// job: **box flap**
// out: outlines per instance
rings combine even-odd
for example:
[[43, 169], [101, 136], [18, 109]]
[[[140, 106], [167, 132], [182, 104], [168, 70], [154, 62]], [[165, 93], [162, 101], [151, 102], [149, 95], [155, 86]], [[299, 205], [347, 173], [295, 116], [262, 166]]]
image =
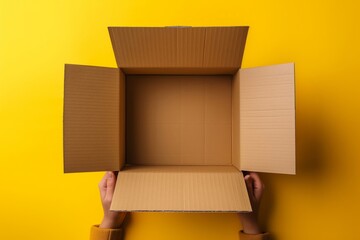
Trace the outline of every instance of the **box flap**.
[[117, 63], [119, 67], [124, 69], [124, 71], [134, 73], [138, 69], [143, 73], [148, 71], [153, 74], [156, 69], [159, 69], [158, 74], [164, 73], [163, 69], [169, 69], [173, 72], [178, 73], [182, 73], [182, 71], [189, 71], [196, 74], [197, 70], [204, 74], [204, 69], [209, 68], [213, 73], [218, 67], [223, 72], [231, 74], [240, 67], [244, 50], [248, 27], [188, 27], [184, 28], [158, 27], [109, 27], [109, 31]]
[[65, 65], [64, 107], [64, 124], [63, 128], [64, 134], [64, 172], [71, 172], [115, 170], [120, 170], [119, 127], [119, 70], [115, 68], [111, 68], [71, 65]]
[[211, 27], [206, 29], [206, 34], [204, 50], [203, 65], [205, 67], [228, 67], [241, 68], [242, 59], [248, 30], [248, 27]]
[[111, 210], [122, 211], [179, 211], [192, 212], [213, 211], [228, 212], [251, 211], [251, 207], [242, 173], [232, 166], [136, 166], [131, 167], [127, 167], [119, 173], [111, 207]]
[[240, 109], [240, 166], [242, 170], [253, 171], [278, 173], [295, 174], [295, 116], [294, 65], [293, 63], [270, 66], [245, 69], [240, 69]]

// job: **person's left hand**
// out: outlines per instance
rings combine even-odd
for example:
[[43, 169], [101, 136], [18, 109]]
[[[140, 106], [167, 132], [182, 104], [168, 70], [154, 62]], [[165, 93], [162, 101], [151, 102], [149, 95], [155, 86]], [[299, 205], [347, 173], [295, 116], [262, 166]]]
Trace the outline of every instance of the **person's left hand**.
[[102, 179], [99, 184], [99, 187], [102, 204], [104, 213], [104, 216], [102, 221], [99, 227], [102, 228], [120, 228], [126, 216], [126, 212], [118, 212], [112, 211], [111, 212], [110, 207], [112, 200], [115, 187], [116, 181], [117, 176], [116, 176], [115, 172], [107, 172]]

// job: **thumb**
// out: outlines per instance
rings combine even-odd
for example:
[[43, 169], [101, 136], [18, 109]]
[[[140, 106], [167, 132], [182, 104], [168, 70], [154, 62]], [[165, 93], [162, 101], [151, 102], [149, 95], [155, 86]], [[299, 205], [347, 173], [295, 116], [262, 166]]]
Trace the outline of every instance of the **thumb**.
[[249, 197], [252, 199], [254, 198], [253, 180], [251, 176], [250, 175], [246, 175], [244, 178], [246, 185]]
[[253, 190], [254, 196], [257, 201], [260, 201], [261, 198], [264, 190], [264, 185], [261, 180], [258, 174], [254, 173], [250, 173], [250, 175], [253, 180]]
[[115, 176], [113, 172], [109, 172], [107, 173], [108, 177], [107, 175], [106, 188], [106, 199], [112, 200], [110, 199], [112, 199], [115, 187], [115, 180], [116, 180]]

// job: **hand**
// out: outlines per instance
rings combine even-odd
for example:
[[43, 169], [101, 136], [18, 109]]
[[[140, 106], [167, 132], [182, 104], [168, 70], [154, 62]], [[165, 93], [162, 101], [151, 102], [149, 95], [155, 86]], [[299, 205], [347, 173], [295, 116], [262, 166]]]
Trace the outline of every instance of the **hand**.
[[244, 175], [244, 177], [252, 208], [253, 211], [248, 213], [240, 213], [240, 220], [242, 224], [243, 228], [243, 232], [247, 234], [258, 234], [262, 233], [262, 232], [258, 223], [258, 213], [261, 199], [264, 189], [264, 185], [261, 180], [258, 174], [253, 172], [248, 173], [250, 174]]
[[110, 207], [112, 200], [116, 182], [116, 176], [114, 172], [107, 172], [102, 179], [99, 184], [99, 187], [102, 204], [104, 213], [104, 216], [102, 221], [99, 227], [102, 228], [120, 228], [126, 216], [126, 212], [120, 212], [110, 211]]

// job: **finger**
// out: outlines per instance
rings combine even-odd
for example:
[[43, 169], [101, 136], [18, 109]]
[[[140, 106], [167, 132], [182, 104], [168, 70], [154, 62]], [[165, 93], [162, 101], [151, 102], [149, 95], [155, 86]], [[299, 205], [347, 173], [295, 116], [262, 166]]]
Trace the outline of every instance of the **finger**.
[[114, 173], [112, 172], [108, 172], [107, 184], [106, 189], [106, 199], [110, 200], [112, 199], [115, 187], [115, 183], [116, 177]]
[[250, 175], [246, 175], [244, 178], [246, 185], [249, 197], [252, 199], [254, 198], [253, 184], [253, 180]]
[[103, 177], [99, 183], [98, 188], [99, 186], [100, 194], [102, 199], [104, 198], [106, 194], [107, 180], [108, 176], [108, 172], [106, 172]]
[[260, 200], [264, 190], [264, 185], [259, 176], [257, 173], [251, 172], [250, 175], [253, 180], [253, 187], [254, 197], [258, 200]]

